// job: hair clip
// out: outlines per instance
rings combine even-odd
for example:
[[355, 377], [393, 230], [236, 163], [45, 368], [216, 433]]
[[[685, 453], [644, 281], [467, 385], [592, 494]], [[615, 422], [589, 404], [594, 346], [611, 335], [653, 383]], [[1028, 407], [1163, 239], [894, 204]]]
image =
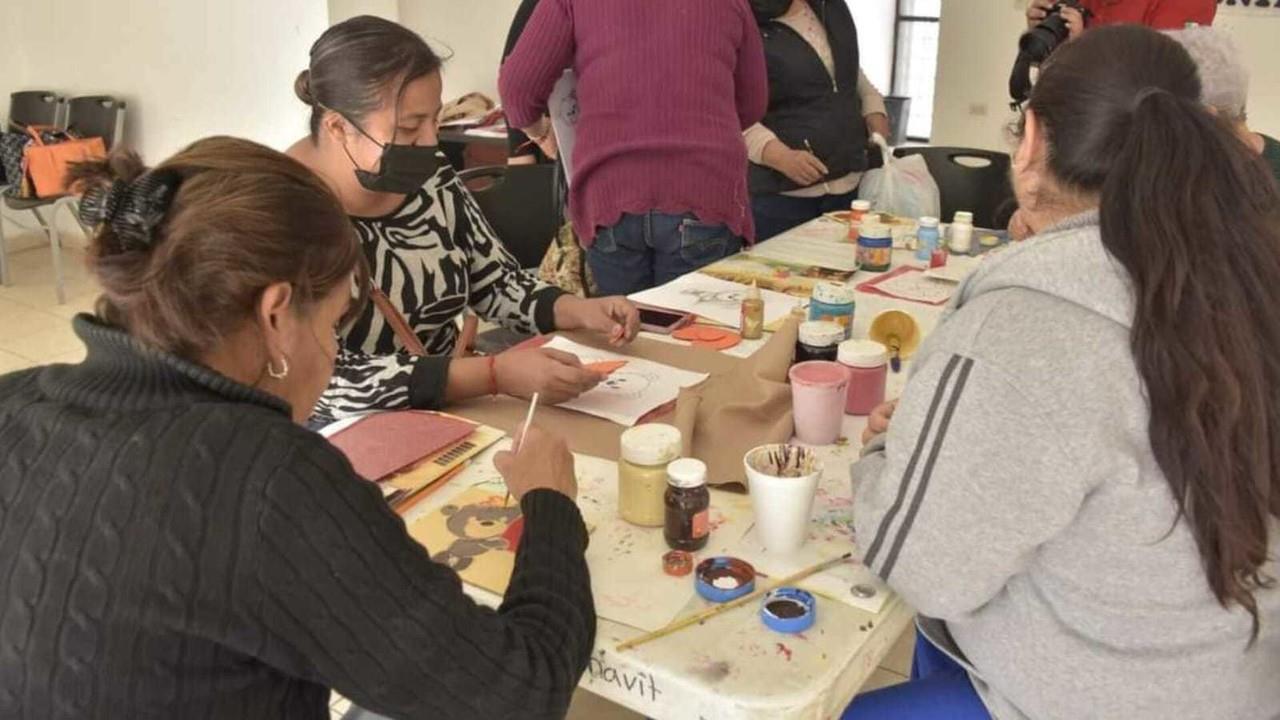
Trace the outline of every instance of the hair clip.
[[182, 179], [177, 172], [165, 170], [150, 171], [131, 182], [115, 181], [109, 185], [96, 187], [86, 192], [80, 203], [80, 219], [87, 225], [96, 226], [107, 222], [119, 242], [121, 251], [148, 250], [154, 245], [154, 231], [162, 222], [170, 206]]

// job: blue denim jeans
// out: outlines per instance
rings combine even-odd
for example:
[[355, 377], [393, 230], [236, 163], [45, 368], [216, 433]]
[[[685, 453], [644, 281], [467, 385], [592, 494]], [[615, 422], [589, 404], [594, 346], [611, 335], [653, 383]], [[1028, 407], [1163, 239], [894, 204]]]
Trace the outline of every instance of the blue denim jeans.
[[599, 229], [586, 257], [602, 295], [626, 295], [660, 285], [740, 251], [743, 244], [742, 238], [734, 234], [724, 225], [702, 223], [691, 213], [675, 215], [650, 211], [643, 214], [625, 214], [616, 225]]
[[842, 720], [990, 720], [990, 715], [974, 688], [966, 670], [927, 640], [922, 633], [918, 633], [913, 661], [911, 678], [909, 682], [866, 693], [857, 697], [841, 716]]
[[841, 195], [827, 195], [810, 198], [791, 197], [778, 194], [752, 196], [752, 207], [758, 241], [763, 241], [830, 212], [845, 210], [849, 210], [851, 204], [857, 197], [856, 191]]

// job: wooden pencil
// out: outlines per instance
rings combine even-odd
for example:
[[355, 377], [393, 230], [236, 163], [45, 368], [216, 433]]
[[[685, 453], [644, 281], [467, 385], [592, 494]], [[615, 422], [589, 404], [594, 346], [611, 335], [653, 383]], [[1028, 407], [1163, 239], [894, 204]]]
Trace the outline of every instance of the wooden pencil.
[[806, 578], [840, 564], [851, 558], [853, 553], [847, 553], [839, 557], [828, 560], [784, 578], [735, 600], [699, 612], [673, 622], [665, 627], [645, 634], [619, 644], [615, 650], [621, 652], [669, 635], [691, 625], [697, 624], [753, 601], [777, 588], [792, 585]]

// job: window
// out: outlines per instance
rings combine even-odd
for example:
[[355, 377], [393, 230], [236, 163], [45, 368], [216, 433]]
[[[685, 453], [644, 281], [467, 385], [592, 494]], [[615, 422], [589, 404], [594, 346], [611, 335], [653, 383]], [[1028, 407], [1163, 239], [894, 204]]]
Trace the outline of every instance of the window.
[[939, 38], [939, 28], [942, 0], [897, 0], [894, 47], [894, 58], [891, 87], [893, 95], [911, 98], [907, 129], [908, 140], [927, 142], [931, 134]]

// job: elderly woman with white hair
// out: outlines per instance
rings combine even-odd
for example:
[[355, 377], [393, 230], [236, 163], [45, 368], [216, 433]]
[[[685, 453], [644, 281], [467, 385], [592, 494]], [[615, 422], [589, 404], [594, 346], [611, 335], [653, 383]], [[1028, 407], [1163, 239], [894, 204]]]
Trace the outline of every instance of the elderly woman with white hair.
[[1247, 124], [1247, 106], [1249, 74], [1231, 37], [1225, 33], [1208, 27], [1190, 27], [1167, 33], [1180, 42], [1196, 62], [1201, 77], [1203, 102], [1217, 114], [1233, 123], [1239, 136], [1253, 151], [1261, 155], [1271, 168], [1273, 176], [1280, 182], [1280, 140], [1251, 130]]

